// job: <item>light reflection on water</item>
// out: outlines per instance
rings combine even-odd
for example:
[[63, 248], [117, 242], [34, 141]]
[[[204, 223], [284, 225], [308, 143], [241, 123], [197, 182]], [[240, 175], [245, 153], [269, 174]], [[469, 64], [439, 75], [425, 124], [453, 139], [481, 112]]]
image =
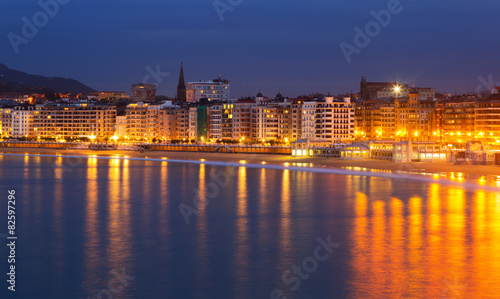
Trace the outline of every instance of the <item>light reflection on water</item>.
[[[116, 297], [124, 298], [268, 298], [272, 290], [281, 289], [288, 298], [390, 298], [400, 297], [423, 298], [495, 298], [500, 290], [497, 282], [500, 277], [500, 193], [479, 189], [469, 190], [462, 186], [458, 174], [456, 186], [424, 182], [374, 177], [238, 167], [225, 186], [214, 187], [215, 179], [226, 167], [180, 163], [88, 158], [71, 164], [63, 157], [0, 156], [0, 183], [3, 189], [16, 188], [19, 194], [19, 235], [27, 246], [19, 247], [19, 280], [27, 282], [19, 294], [36, 298], [87, 298], [109, 288], [113, 270], [135, 276]], [[282, 279], [283, 273], [313, 254], [317, 238], [329, 236], [341, 246], [293, 291]], [[181, 202], [197, 209], [186, 225], [178, 207]]]

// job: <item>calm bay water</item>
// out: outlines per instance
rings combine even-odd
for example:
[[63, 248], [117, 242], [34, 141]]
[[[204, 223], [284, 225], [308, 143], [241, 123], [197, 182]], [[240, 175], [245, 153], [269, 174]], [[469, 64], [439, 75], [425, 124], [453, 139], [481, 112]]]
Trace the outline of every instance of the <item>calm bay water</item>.
[[[493, 190], [470, 189], [462, 186], [412, 180], [259, 168], [229, 167], [183, 163], [92, 158], [84, 159], [32, 156], [0, 156], [0, 216], [0, 233], [7, 233], [7, 190], [16, 189], [17, 205], [16, 296], [7, 291], [7, 274], [0, 281], [0, 298], [271, 298], [272, 293], [282, 293], [289, 298], [498, 298], [500, 289], [500, 193]], [[0, 273], [8, 273], [6, 239], [0, 242]], [[329, 239], [335, 246], [326, 248]]]

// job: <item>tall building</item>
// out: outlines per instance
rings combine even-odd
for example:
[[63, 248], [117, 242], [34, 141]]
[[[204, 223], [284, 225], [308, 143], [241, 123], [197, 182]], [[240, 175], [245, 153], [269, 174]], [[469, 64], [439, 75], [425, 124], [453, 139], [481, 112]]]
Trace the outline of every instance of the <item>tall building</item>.
[[177, 102], [184, 103], [186, 102], [186, 87], [184, 77], [183, 69], [183, 65], [181, 62], [181, 67], [180, 71], [179, 80], [177, 88], [177, 94], [176, 96]]
[[434, 127], [432, 124], [432, 119], [429, 117], [435, 108], [435, 102], [431, 100], [420, 100], [418, 92], [414, 91], [410, 91], [408, 99], [395, 99], [395, 130], [396, 138], [400, 137], [403, 138], [410, 138], [413, 140], [429, 140], [433, 135], [432, 128]]
[[460, 101], [448, 101], [443, 103], [442, 114], [442, 129], [440, 133], [442, 140], [451, 142], [469, 138], [469, 136], [474, 136], [475, 118], [475, 112], [477, 105], [477, 101], [473, 100], [464, 100]]
[[115, 133], [116, 136], [120, 137], [124, 137], [128, 134], [126, 133], [127, 117], [125, 116], [116, 116]]
[[475, 133], [480, 140], [495, 142], [500, 139], [500, 95], [494, 94], [487, 99], [478, 101], [475, 110]]
[[219, 75], [220, 78], [209, 81], [191, 82], [188, 83], [187, 92], [187, 101], [192, 103], [197, 102], [202, 98], [208, 98], [209, 101], [226, 101], [229, 99], [230, 89], [230, 84], [228, 80], [222, 79]]
[[37, 105], [34, 114], [34, 132], [36, 136], [55, 137], [85, 137], [83, 136], [109, 137], [113, 136], [115, 132], [116, 116], [117, 111], [115, 106], [94, 105], [89, 105], [84, 102], [79, 104], [55, 105], [48, 104], [46, 105]]
[[209, 124], [208, 131], [208, 139], [213, 140], [220, 139], [222, 136], [222, 104], [214, 104], [216, 105], [209, 106], [208, 109], [208, 115], [209, 121], [208, 119]]
[[33, 106], [21, 107], [23, 106], [17, 106], [13, 108], [8, 108], [0, 109], [2, 113], [1, 116], [1, 125], [0, 130], [2, 135], [11, 137], [15, 137], [34, 136], [34, 113]]
[[153, 102], [155, 101], [156, 91], [156, 85], [139, 83], [140, 84], [133, 84], [131, 85], [132, 95], [131, 100], [135, 102]]

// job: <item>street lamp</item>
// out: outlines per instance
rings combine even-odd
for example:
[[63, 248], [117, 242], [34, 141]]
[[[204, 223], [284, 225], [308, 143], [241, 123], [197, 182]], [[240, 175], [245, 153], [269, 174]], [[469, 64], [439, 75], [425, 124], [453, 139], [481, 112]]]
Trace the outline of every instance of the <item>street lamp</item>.
[[398, 98], [398, 94], [401, 90], [401, 87], [398, 85], [397, 84], [394, 88], [395, 97], [396, 101]]

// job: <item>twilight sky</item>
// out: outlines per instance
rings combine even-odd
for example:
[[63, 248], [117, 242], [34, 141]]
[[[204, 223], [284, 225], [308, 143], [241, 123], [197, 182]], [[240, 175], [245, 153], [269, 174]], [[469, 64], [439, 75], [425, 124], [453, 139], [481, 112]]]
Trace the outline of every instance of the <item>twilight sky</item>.
[[[231, 81], [231, 97], [253, 96], [260, 90], [267, 96], [274, 96], [280, 89], [283, 95], [292, 97], [315, 92], [358, 92], [361, 75], [366, 75], [369, 81], [390, 81], [411, 82], [414, 76], [417, 85], [451, 93], [472, 91], [492, 73], [493, 82], [500, 82], [500, 41], [498, 17], [500, 2], [489, 0], [403, 0], [399, 1], [349, 0], [216, 0], [223, 5], [233, 4], [232, 11], [225, 11], [222, 22], [211, 0], [61, 0], [59, 11], [44, 21], [41, 7], [36, 0], [3, 0], [0, 12], [0, 62], [11, 68], [36, 74], [74, 78], [97, 90], [114, 90], [130, 92], [130, 84], [142, 82], [149, 71], [157, 68], [170, 76], [150, 76], [149, 83], [158, 83], [158, 93], [174, 97], [181, 60], [183, 61], [186, 81], [209, 80], [221, 75]], [[355, 26], [365, 31], [365, 25], [375, 20], [370, 11], [388, 10], [388, 6], [394, 5], [388, 26], [371, 27], [373, 37], [351, 56], [351, 63], [347, 62], [340, 48], [342, 42], [355, 46]], [[10, 32], [22, 37], [23, 16], [32, 21], [34, 16], [38, 16], [39, 27], [37, 33], [20, 44], [16, 55], [9, 37]], [[40, 0], [44, 3], [57, 0]]]

